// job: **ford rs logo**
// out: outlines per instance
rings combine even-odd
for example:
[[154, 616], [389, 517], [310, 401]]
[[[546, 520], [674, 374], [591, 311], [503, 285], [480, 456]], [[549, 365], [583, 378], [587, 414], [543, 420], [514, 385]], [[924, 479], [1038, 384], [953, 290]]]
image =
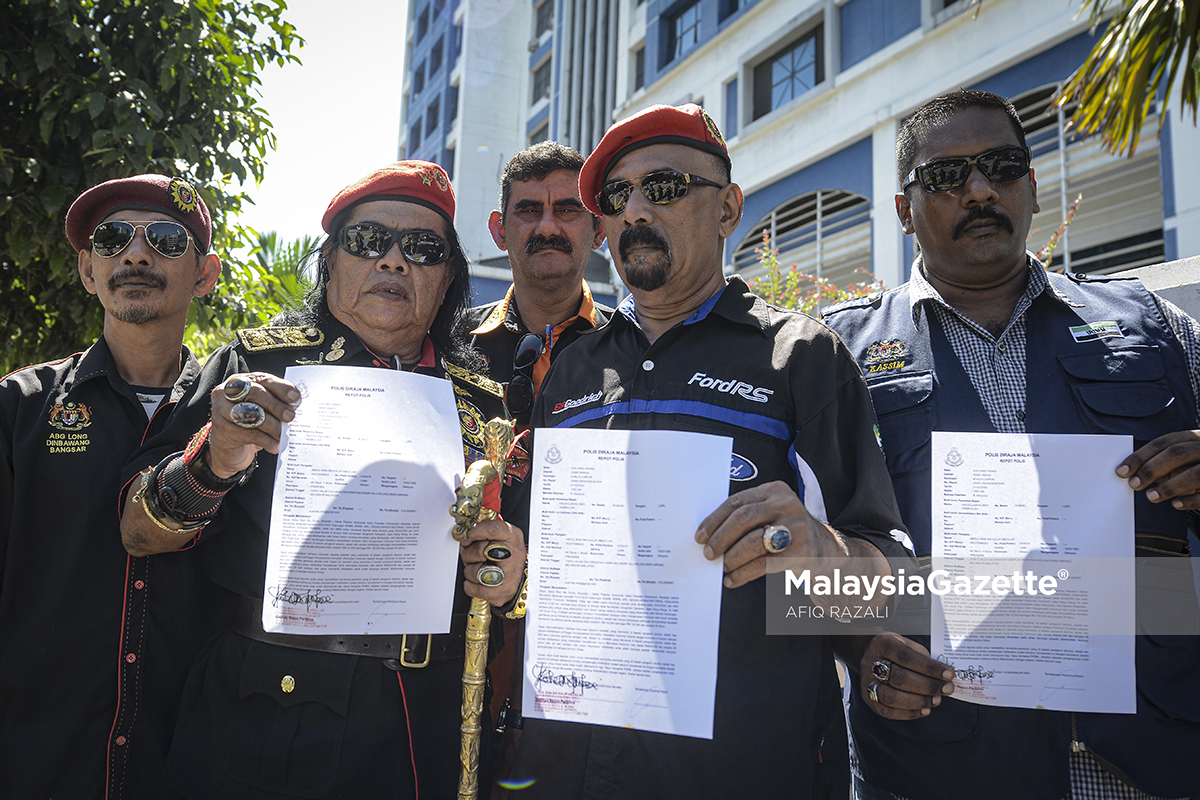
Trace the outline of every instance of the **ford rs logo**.
[[732, 454], [730, 473], [730, 479], [734, 481], [748, 481], [754, 479], [758, 474], [758, 469], [751, 461], [735, 453]]

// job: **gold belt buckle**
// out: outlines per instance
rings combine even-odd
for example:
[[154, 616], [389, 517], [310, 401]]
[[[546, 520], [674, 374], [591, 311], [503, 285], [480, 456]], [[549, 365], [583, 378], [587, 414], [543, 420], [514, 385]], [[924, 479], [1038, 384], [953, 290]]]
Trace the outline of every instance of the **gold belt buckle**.
[[402, 650], [399, 661], [402, 667], [413, 669], [418, 669], [427, 667], [431, 660], [432, 635], [426, 634], [414, 634], [414, 638], [424, 635], [426, 644], [424, 658], [421, 662], [407, 660], [410, 649], [408, 638], [408, 634], [402, 634]]

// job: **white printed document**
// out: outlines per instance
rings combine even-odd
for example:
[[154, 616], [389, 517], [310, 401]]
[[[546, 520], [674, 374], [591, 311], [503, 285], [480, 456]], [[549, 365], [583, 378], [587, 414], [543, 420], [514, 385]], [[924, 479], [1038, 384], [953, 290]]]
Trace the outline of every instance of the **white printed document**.
[[720, 560], [708, 562], [694, 536], [700, 524], [728, 495], [732, 439], [688, 432], [563, 429], [538, 429], [535, 434], [530, 532], [529, 591], [522, 714], [526, 717], [607, 725], [712, 739], [723, 568]]
[[932, 442], [933, 540], [930, 585], [943, 588], [933, 594], [931, 655], [957, 669], [955, 698], [986, 705], [1088, 712], [1131, 713], [1136, 712], [1134, 650], [1135, 611], [1133, 491], [1113, 470], [1133, 449], [1129, 436], [934, 432]]
[[284, 377], [298, 387], [303, 397], [293, 422], [284, 424], [273, 495], [262, 623], [266, 631], [300, 634], [347, 634], [448, 633], [460, 550], [450, 534], [453, 521], [448, 511], [464, 469], [463, 447], [451, 382], [417, 374], [363, 367], [301, 366], [288, 368]]

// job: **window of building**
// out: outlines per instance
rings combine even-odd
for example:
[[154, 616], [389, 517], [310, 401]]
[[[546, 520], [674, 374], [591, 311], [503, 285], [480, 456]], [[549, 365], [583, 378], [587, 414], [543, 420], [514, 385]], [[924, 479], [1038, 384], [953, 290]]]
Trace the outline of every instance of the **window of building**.
[[449, 89], [448, 98], [448, 108], [447, 117], [448, 121], [452, 121], [457, 118], [458, 112], [459, 86], [453, 86]]
[[644, 45], [635, 52], [634, 59], [634, 77], [632, 89], [634, 91], [641, 89], [645, 86], [645, 48]]
[[537, 128], [529, 137], [528, 144], [532, 145], [549, 139], [549, 123], [547, 122]]
[[425, 66], [423, 61], [414, 71], [412, 82], [412, 93], [414, 97], [423, 91], [425, 83]]
[[431, 136], [437, 129], [439, 124], [440, 104], [440, 99], [435, 97], [429, 106], [426, 112], [426, 136]]
[[1040, 213], [1035, 216], [1027, 248], [1035, 252], [1047, 243], [1077, 198], [1081, 197], [1076, 213], [1054, 251], [1052, 268], [1076, 272], [1107, 273], [1160, 262], [1164, 259], [1162, 185], [1156, 110], [1149, 112], [1143, 122], [1141, 143], [1132, 159], [1106, 153], [1098, 136], [1079, 138], [1065, 128], [1076, 107], [1072, 104], [1060, 109], [1051, 103], [1059, 84], [1052, 84], [1015, 96], [1012, 101], [1023, 123], [1024, 132], [1033, 155], [1032, 165], [1037, 177]]
[[417, 19], [416, 32], [415, 38], [417, 42], [421, 42], [428, 32], [429, 24], [429, 9], [427, 6], [419, 15]]
[[701, 2], [696, 2], [685, 7], [669, 17], [668, 26], [668, 42], [667, 53], [669, 54], [668, 63], [681, 57], [692, 49], [698, 44], [700, 39], [701, 9]]
[[443, 58], [443, 42], [440, 37], [437, 42], [431, 48], [428, 64], [428, 69], [431, 76], [436, 73], [441, 66]]
[[535, 37], [539, 37], [544, 33], [553, 27], [554, 9], [553, 0], [545, 0], [536, 8], [535, 15]]
[[784, 268], [795, 263], [802, 273], [825, 279], [840, 287], [865, 281], [871, 268], [871, 236], [870, 201], [865, 197], [843, 190], [822, 190], [807, 193], [782, 204], [758, 221], [733, 253], [733, 269], [749, 278], [763, 273], [756, 247], [761, 247], [764, 228], [771, 235], [771, 247], [779, 249], [778, 262]]
[[757, 119], [784, 105], [808, 91], [824, 80], [824, 62], [823, 23], [819, 25], [754, 68], [753, 119]]
[[750, 5], [751, 0], [720, 0], [719, 5], [719, 19], [723, 21], [734, 14]]
[[414, 154], [419, 148], [421, 143], [421, 123], [419, 119], [417, 122], [412, 125], [409, 132], [408, 151], [410, 156]]
[[548, 59], [539, 67], [535, 70], [533, 78], [531, 104], [535, 104], [544, 97], [548, 97], [550, 90], [552, 74], [551, 66], [552, 60]]

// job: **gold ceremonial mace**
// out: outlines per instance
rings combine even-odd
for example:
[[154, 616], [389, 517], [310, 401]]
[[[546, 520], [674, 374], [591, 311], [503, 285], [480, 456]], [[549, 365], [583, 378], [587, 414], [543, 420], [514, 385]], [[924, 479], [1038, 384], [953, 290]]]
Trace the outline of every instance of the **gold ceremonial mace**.
[[[480, 740], [482, 731], [481, 720], [485, 683], [491, 608], [489, 601], [472, 597], [466, 631], [466, 649], [464, 665], [460, 759], [461, 769], [458, 796], [459, 800], [475, 800], [478, 793], [478, 775]], [[484, 489], [494, 480], [503, 481], [507, 456], [514, 438], [513, 423], [495, 417], [484, 426], [485, 459], [478, 459], [470, 465], [456, 494], [456, 501], [449, 511], [456, 521], [451, 534], [458, 540], [463, 540], [478, 521], [497, 519], [498, 511], [483, 505]]]

